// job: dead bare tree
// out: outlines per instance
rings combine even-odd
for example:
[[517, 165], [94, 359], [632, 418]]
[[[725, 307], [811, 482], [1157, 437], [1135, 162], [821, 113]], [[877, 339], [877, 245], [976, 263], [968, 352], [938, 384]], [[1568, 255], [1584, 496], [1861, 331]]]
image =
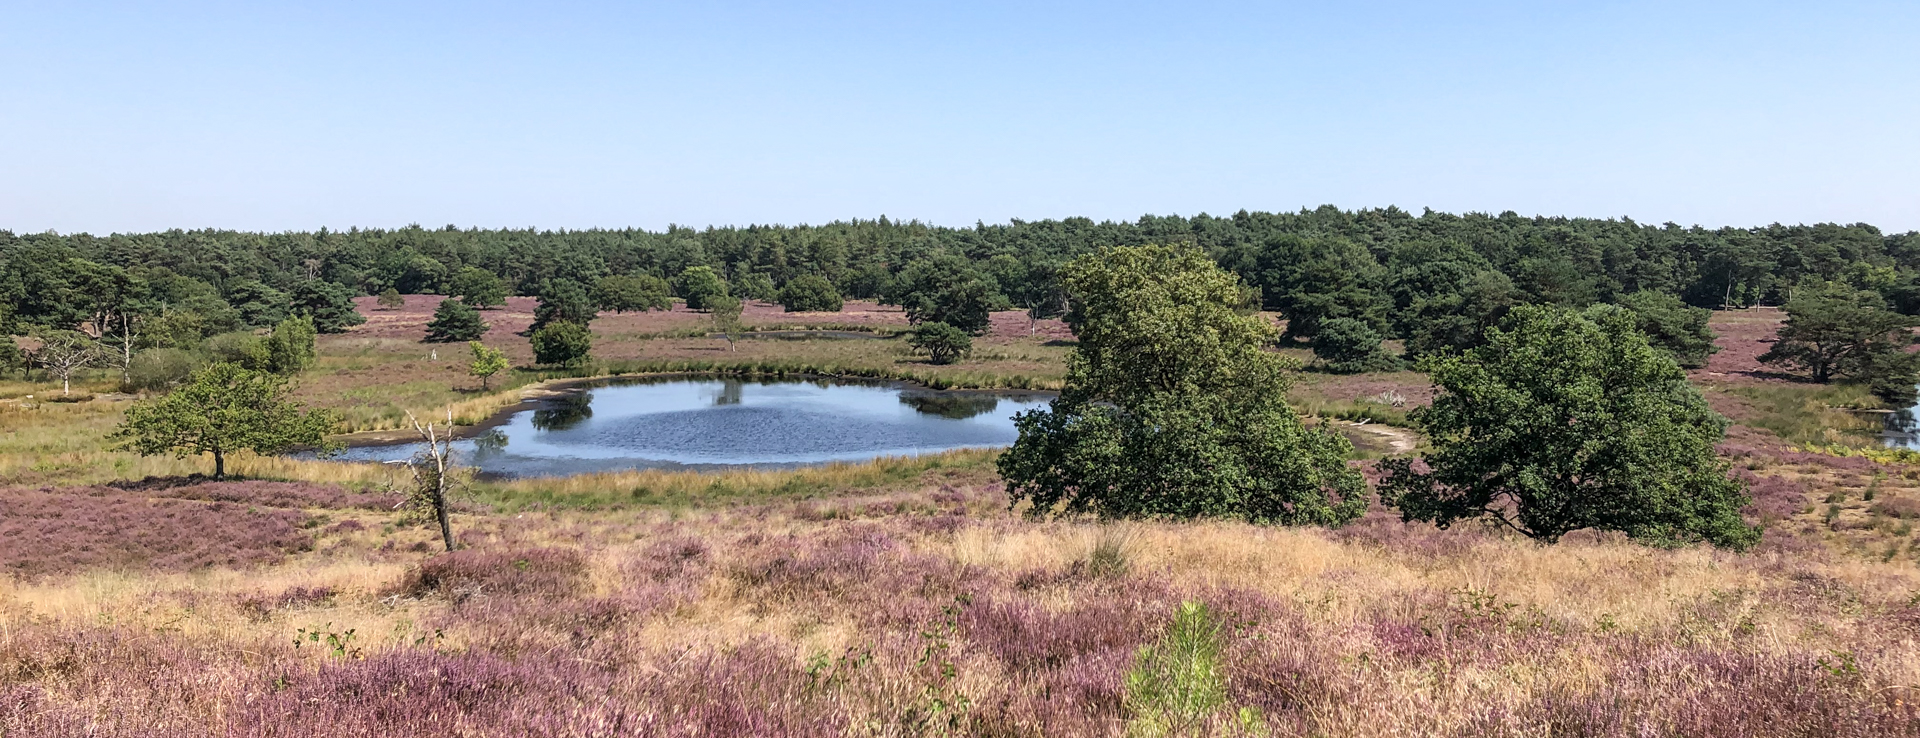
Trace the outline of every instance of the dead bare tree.
[[450, 477], [458, 472], [450, 458], [454, 427], [452, 413], [449, 407], [445, 426], [440, 426], [431, 420], [423, 424], [409, 411], [408, 416], [413, 426], [426, 443], [426, 448], [409, 464], [415, 484], [409, 499], [416, 509], [431, 513], [438, 524], [446, 551], [454, 551], [454, 541], [451, 533], [447, 500], [451, 485]]

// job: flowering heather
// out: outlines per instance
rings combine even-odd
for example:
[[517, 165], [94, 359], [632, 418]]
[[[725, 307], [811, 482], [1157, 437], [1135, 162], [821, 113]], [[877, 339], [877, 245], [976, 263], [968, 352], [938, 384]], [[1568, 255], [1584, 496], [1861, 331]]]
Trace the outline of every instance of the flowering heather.
[[[1472, 525], [1441, 532], [1378, 510], [1341, 531], [1275, 529], [1216, 523], [1103, 526], [1027, 520], [1005, 509], [992, 484], [944, 477], [914, 492], [673, 511], [530, 512], [466, 517], [468, 550], [403, 554], [434, 531], [381, 525], [320, 535], [326, 546], [273, 566], [109, 586], [65, 584], [58, 578], [0, 589], [0, 735], [65, 736], [832, 736], [853, 735], [1128, 736], [1127, 677], [1184, 601], [1205, 602], [1222, 624], [1221, 670], [1227, 705], [1205, 719], [1216, 735], [1526, 737], [1920, 736], [1912, 685], [1920, 685], [1920, 575], [1910, 562], [1846, 556], [1800, 529], [1831, 468], [1760, 468], [1752, 478], [1756, 516], [1780, 516], [1768, 534], [1790, 544], [1743, 555], [1701, 548], [1662, 550], [1586, 533], [1549, 547]], [[1880, 501], [1915, 496], [1903, 480], [1884, 477]], [[164, 498], [144, 505], [238, 506]]]
[[98, 568], [144, 568], [178, 570], [215, 566], [234, 567], [276, 563], [288, 553], [310, 547], [312, 538], [299, 527], [307, 515], [295, 510], [260, 508], [236, 503], [154, 499], [103, 488], [0, 490], [0, 571], [27, 578]]
[[212, 482], [174, 478], [110, 485], [115, 489], [140, 492], [152, 497], [228, 502], [297, 509], [308, 508], [384, 510], [393, 510], [400, 501], [399, 495], [354, 493], [336, 485], [256, 480]]

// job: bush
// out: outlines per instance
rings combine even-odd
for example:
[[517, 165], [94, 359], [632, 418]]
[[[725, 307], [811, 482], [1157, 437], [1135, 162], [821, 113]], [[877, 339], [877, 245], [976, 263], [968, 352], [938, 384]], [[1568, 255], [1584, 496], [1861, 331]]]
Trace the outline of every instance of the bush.
[[171, 348], [158, 348], [141, 351], [135, 355], [129, 365], [127, 383], [129, 390], [151, 392], [165, 390], [186, 380], [200, 363], [198, 359], [192, 352]]
[[1366, 322], [1351, 318], [1332, 318], [1324, 321], [1309, 342], [1315, 356], [1325, 362], [1328, 370], [1337, 373], [1356, 373], [1374, 371], [1389, 371], [1398, 368], [1399, 360], [1384, 350], [1380, 334]]
[[249, 332], [235, 332], [213, 336], [205, 341], [202, 348], [210, 361], [218, 363], [231, 363], [254, 371], [265, 371], [268, 365], [268, 353], [266, 344], [262, 337]]
[[531, 341], [536, 363], [574, 368], [586, 365], [590, 359], [592, 334], [586, 326], [572, 322], [553, 322], [532, 333]]
[[927, 322], [916, 326], [908, 335], [907, 342], [914, 349], [928, 354], [933, 364], [951, 364], [970, 353], [972, 346], [970, 337], [960, 329], [943, 322]]
[[787, 312], [839, 312], [843, 306], [843, 299], [831, 283], [823, 277], [810, 274], [793, 278], [780, 291], [778, 300]]

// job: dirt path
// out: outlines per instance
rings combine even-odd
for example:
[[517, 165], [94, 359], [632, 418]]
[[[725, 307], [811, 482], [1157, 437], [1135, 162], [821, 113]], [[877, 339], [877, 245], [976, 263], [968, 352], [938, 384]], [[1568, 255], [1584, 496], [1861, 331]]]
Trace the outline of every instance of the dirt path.
[[1357, 423], [1345, 421], [1333, 421], [1342, 432], [1361, 446], [1381, 451], [1387, 455], [1399, 455], [1412, 452], [1418, 445], [1418, 436], [1413, 430], [1375, 423]]

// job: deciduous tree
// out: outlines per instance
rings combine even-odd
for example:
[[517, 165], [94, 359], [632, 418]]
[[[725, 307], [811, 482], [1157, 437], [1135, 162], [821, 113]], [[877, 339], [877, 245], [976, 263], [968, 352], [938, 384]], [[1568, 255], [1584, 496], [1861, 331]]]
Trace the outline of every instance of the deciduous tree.
[[328, 437], [339, 421], [331, 410], [304, 411], [300, 405], [289, 400], [289, 379], [272, 373], [251, 371], [225, 362], [210, 365], [196, 373], [187, 384], [162, 397], [137, 403], [128, 409], [125, 419], [111, 437], [119, 447], [145, 455], [172, 453], [180, 458], [207, 453], [214, 455], [214, 479], [224, 478], [226, 454], [241, 450], [273, 455], [297, 446], [312, 446], [330, 450]]
[[473, 356], [469, 369], [470, 375], [481, 378], [483, 383], [483, 391], [487, 390], [490, 377], [509, 368], [509, 363], [503, 351], [489, 347], [476, 340], [468, 342]]
[[1277, 331], [1263, 319], [1244, 313], [1247, 289], [1192, 247], [1142, 246], [1107, 249], [1070, 263], [1064, 276], [1073, 305], [1069, 318], [1079, 337], [1062, 394], [1049, 408], [1016, 416], [1020, 439], [997, 462], [1014, 502], [1031, 501], [1033, 513], [1091, 513], [1111, 517], [1227, 517], [1268, 524], [1342, 524], [1365, 512], [1366, 484], [1346, 463], [1351, 444], [1334, 433], [1307, 428], [1285, 400], [1290, 362], [1264, 349]]
[[578, 323], [562, 321], [551, 323], [534, 332], [530, 340], [534, 353], [536, 363], [574, 368], [584, 366], [589, 362], [593, 336], [587, 326]]
[[1713, 450], [1727, 426], [1671, 358], [1650, 346], [1628, 310], [1600, 305], [1584, 314], [1541, 306], [1515, 307], [1504, 328], [1489, 330], [1486, 344], [1458, 355], [1431, 358], [1422, 363], [1440, 394], [1431, 405], [1410, 414], [1434, 447], [1422, 460], [1403, 458], [1383, 461], [1382, 499], [1399, 507], [1405, 519], [1431, 521], [1443, 528], [1462, 520], [1489, 518], [1525, 535], [1549, 542], [1578, 529], [1620, 531], [1635, 539], [1667, 545], [1699, 541], [1740, 549], [1757, 539], [1758, 531], [1743, 522], [1738, 511], [1748, 500], [1743, 484], [1728, 477], [1728, 464]]

